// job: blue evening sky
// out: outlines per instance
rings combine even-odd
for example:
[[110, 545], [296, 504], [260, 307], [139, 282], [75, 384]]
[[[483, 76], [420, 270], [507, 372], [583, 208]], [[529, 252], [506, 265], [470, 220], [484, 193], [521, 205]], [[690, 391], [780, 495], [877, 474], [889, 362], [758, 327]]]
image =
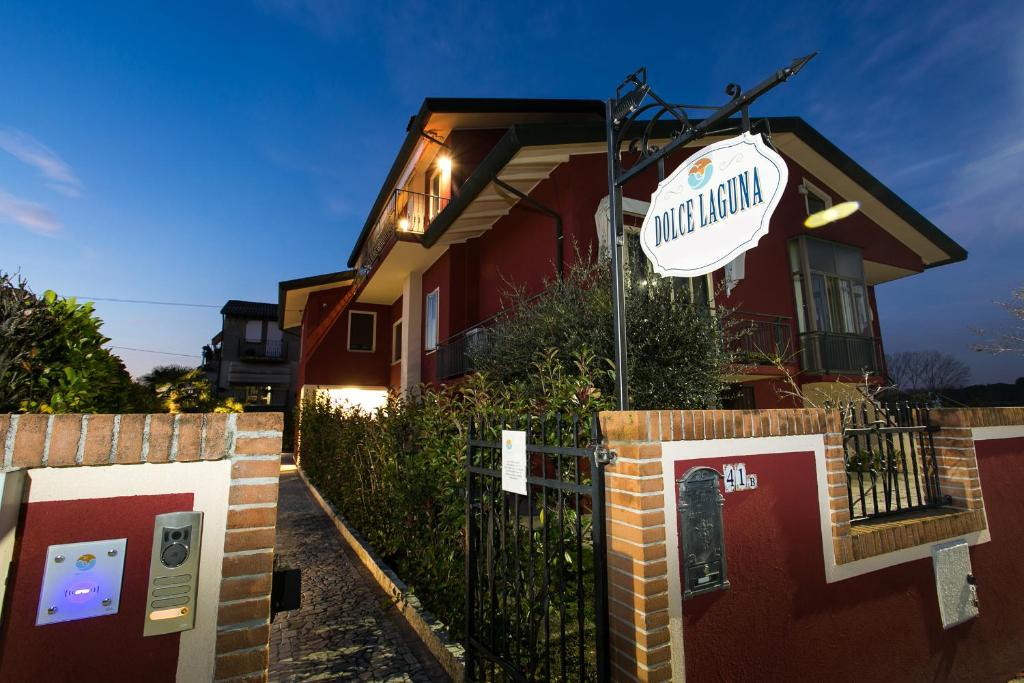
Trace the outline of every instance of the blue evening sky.
[[[877, 288], [887, 350], [940, 349], [970, 363], [974, 382], [1011, 381], [1024, 374], [1024, 358], [973, 353], [974, 327], [992, 327], [1012, 322], [994, 303], [1024, 283], [1021, 265], [1024, 237], [1019, 205], [1024, 187], [1024, 2], [843, 2], [617, 3], [395, 3], [270, 0], [227, 2], [46, 2], [6, 0], [0, 12], [0, 269], [22, 272], [36, 291], [51, 288], [66, 295], [220, 304], [230, 298], [276, 301], [277, 281], [343, 269], [355, 237], [403, 138], [407, 121], [426, 96], [607, 98], [624, 75], [645, 64], [657, 91], [677, 101], [719, 103], [729, 80], [750, 86], [795, 57], [818, 49], [822, 53], [798, 77], [761, 100], [752, 114], [800, 115], [967, 248], [970, 260]], [[117, 346], [197, 355], [220, 325], [217, 309], [99, 303], [107, 334]], [[196, 360], [118, 350], [136, 375], [159, 363]]]

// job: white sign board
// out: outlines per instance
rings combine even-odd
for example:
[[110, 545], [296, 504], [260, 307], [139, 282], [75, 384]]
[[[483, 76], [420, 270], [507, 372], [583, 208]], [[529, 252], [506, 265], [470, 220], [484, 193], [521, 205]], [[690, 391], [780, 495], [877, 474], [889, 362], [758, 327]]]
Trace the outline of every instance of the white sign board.
[[503, 430], [501, 434], [502, 452], [502, 490], [523, 495], [527, 495], [527, 470], [526, 431]]
[[788, 179], [788, 170], [781, 156], [765, 144], [761, 136], [745, 133], [740, 136], [708, 145], [689, 158], [661, 183], [652, 195], [650, 208], [641, 227], [640, 239], [642, 248], [658, 274], [682, 277], [696, 277], [723, 267], [739, 255], [754, 247], [768, 231], [770, 219], [780, 200]]
[[757, 488], [758, 483], [756, 474], [748, 474], [745, 463], [723, 464], [723, 486], [726, 493], [749, 490], [753, 490]]

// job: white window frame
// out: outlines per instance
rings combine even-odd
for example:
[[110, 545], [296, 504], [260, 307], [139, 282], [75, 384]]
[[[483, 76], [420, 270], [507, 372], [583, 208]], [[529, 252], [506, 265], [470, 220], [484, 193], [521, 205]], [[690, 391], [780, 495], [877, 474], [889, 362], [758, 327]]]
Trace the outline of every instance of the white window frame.
[[831, 208], [833, 204], [831, 195], [805, 178], [803, 178], [798, 190], [804, 196], [805, 204], [805, 208], [807, 215], [811, 215], [808, 199], [809, 194], [814, 195], [824, 203], [826, 209]]
[[403, 341], [402, 337], [405, 332], [403, 328], [396, 341], [396, 332], [398, 327], [402, 325], [403, 319], [400, 318], [393, 323], [391, 339], [392, 340], [391, 363], [393, 365], [400, 363], [403, 359], [403, 349], [402, 347]]
[[[355, 353], [374, 353], [376, 350], [376, 335], [377, 313], [373, 311], [357, 310], [349, 310], [349, 316], [347, 334], [347, 342], [346, 347], [347, 351]], [[372, 338], [371, 349], [353, 349], [351, 346], [352, 318], [353, 314], [368, 315], [372, 316], [373, 321], [372, 332]]]
[[[424, 302], [424, 348], [427, 353], [433, 353], [436, 349], [439, 343], [440, 296], [438, 287], [426, 295]], [[435, 302], [435, 311], [433, 325], [433, 330], [430, 326], [430, 318], [429, 314], [431, 297]]]

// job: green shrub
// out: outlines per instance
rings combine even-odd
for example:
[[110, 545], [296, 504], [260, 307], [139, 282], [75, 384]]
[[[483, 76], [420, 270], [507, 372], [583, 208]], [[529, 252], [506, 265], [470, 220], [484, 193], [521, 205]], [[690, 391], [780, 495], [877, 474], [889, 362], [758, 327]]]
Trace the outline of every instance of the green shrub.
[[[728, 340], [737, 330], [725, 321], [729, 312], [693, 303], [679, 278], [662, 278], [650, 272], [644, 278], [628, 277], [626, 307], [628, 346], [630, 406], [635, 409], [689, 409], [718, 407], [729, 387], [725, 379], [733, 362]], [[562, 281], [549, 280], [540, 294], [530, 297], [525, 290], [509, 283], [503, 302], [504, 312], [487, 328], [486, 336], [474, 341], [469, 348], [473, 367], [500, 382], [532, 383], [533, 359], [536, 349], [556, 348], [568, 371], [572, 373], [571, 354], [582, 347], [592, 349], [600, 359], [614, 356], [610, 267], [607, 260], [596, 260], [578, 251], [576, 261]], [[614, 393], [613, 374], [599, 378], [597, 386], [607, 394]]]
[[[465, 470], [467, 431], [470, 418], [496, 420], [505, 415], [588, 416], [612, 406], [610, 401], [597, 385], [608, 381], [607, 361], [601, 361], [591, 352], [583, 348], [566, 363], [554, 349], [534, 355], [532, 379], [527, 382], [500, 384], [479, 373], [468, 377], [458, 385], [438, 388], [424, 387], [409, 401], [392, 394], [386, 405], [372, 414], [351, 406], [333, 406], [324, 397], [304, 401], [299, 416], [299, 464], [319, 490], [413, 590], [425, 606], [447, 624], [455, 637], [461, 637], [465, 596], [464, 576]], [[496, 438], [496, 425], [487, 436]]]

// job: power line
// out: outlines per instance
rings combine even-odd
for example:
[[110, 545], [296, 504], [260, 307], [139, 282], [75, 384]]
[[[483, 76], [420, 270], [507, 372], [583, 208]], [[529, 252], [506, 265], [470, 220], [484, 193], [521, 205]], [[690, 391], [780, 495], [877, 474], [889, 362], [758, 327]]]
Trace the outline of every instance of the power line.
[[221, 308], [223, 305], [217, 305], [190, 303], [142, 300], [109, 298], [81, 296], [77, 296], [76, 299], [91, 301], [98, 301], [137, 304], [187, 307], [210, 308]]
[[144, 349], [111, 345], [107, 348], [133, 351], [147, 353], [194, 358], [201, 358], [201, 354], [186, 354], [171, 352]]

